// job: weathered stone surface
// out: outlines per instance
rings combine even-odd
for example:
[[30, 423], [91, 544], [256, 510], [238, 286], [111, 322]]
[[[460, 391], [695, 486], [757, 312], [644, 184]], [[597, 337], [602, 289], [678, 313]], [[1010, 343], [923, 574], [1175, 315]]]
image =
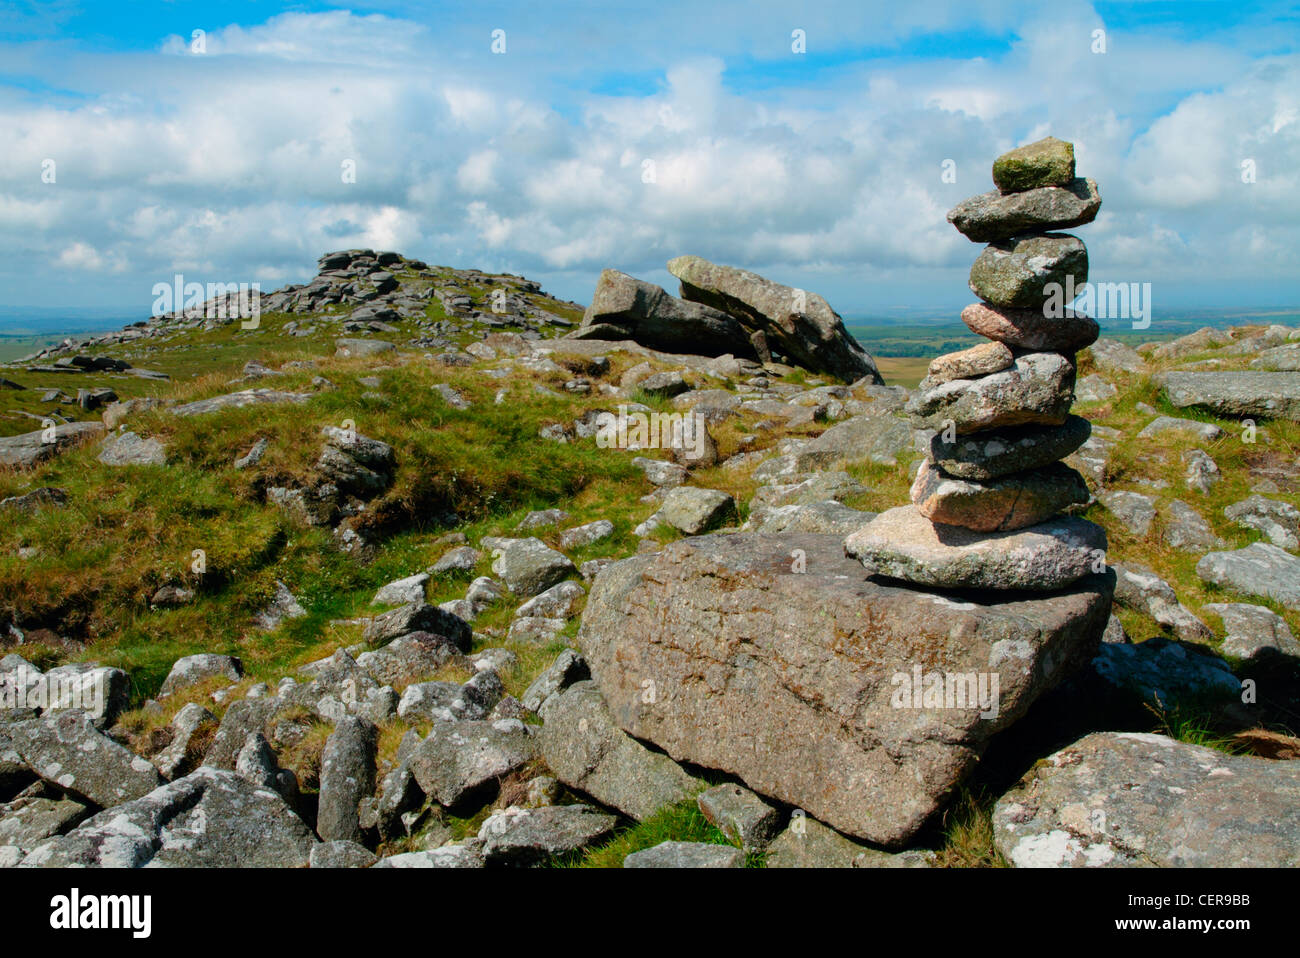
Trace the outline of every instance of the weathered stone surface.
[[186, 417], [205, 414], [231, 408], [241, 408], [252, 405], [291, 403], [303, 404], [311, 398], [310, 394], [289, 393], [263, 388], [241, 391], [192, 402], [173, 407], [169, 410], [176, 416]]
[[698, 807], [707, 820], [747, 853], [761, 851], [776, 834], [780, 824], [780, 816], [777, 809], [744, 787], [731, 783], [715, 786], [700, 794], [697, 799]]
[[1104, 490], [1098, 494], [1098, 498], [1125, 528], [1135, 536], [1146, 536], [1156, 517], [1155, 502], [1153, 498], [1144, 494], [1127, 490]]
[[89, 813], [85, 805], [69, 800], [57, 800], [41, 797], [25, 797], [0, 806], [0, 862], [5, 862], [7, 858], [13, 860], [8, 864], [15, 864], [24, 856], [47, 839], [67, 832]]
[[[845, 463], [865, 460], [884, 465], [896, 465], [898, 454], [912, 447], [913, 435], [906, 419], [898, 414], [856, 416], [836, 424], [791, 454], [791, 465], [795, 473], [830, 469]], [[756, 478], [764, 478], [761, 467], [754, 474]]]
[[66, 506], [70, 500], [65, 489], [46, 486], [40, 487], [22, 495], [10, 496], [0, 500], [0, 511], [10, 511], [30, 513], [40, 508]]
[[398, 715], [409, 722], [420, 720], [443, 722], [484, 719], [505, 694], [499, 675], [492, 668], [479, 671], [463, 685], [444, 681], [423, 682], [409, 685], [404, 692], [397, 708]]
[[114, 467], [142, 465], [166, 465], [166, 451], [162, 443], [155, 439], [144, 439], [132, 431], [108, 435], [97, 458], [100, 463]]
[[1174, 589], [1147, 567], [1136, 564], [1117, 564], [1113, 566], [1116, 573], [1114, 600], [1118, 604], [1149, 615], [1160, 624], [1170, 628], [1184, 640], [1195, 642], [1208, 642], [1213, 638], [1210, 630], [1179, 601]]
[[946, 214], [948, 221], [973, 242], [987, 242], [1001, 240], [1020, 234], [1040, 231], [1068, 229], [1094, 221], [1102, 203], [1097, 184], [1091, 179], [1075, 178], [1068, 184], [1040, 187], [1016, 193], [993, 191], [972, 197], [960, 203]]
[[435, 849], [419, 852], [404, 853], [383, 858], [372, 867], [377, 868], [408, 868], [412, 869], [435, 868], [484, 868], [485, 864], [481, 849], [482, 843], [475, 839], [461, 844], [445, 845]]
[[1093, 733], [1037, 764], [1027, 776], [997, 802], [993, 817], [995, 840], [1001, 852], [1017, 867], [1295, 867], [1300, 861], [1300, 763], [1238, 756], [1148, 733]]
[[170, 724], [172, 735], [170, 743], [163, 749], [151, 757], [150, 761], [165, 779], [172, 780], [187, 774], [197, 767], [203, 757], [201, 747], [218, 725], [216, 717], [204, 707], [195, 703], [188, 703], [177, 712]]
[[49, 459], [84, 440], [104, 434], [104, 426], [98, 422], [73, 422], [54, 425], [50, 428], [8, 437], [0, 437], [0, 465], [15, 468], [28, 468]]
[[1253, 495], [1246, 499], [1228, 506], [1223, 514], [1239, 526], [1256, 530], [1264, 534], [1273, 545], [1293, 552], [1300, 549], [1300, 509], [1284, 501], [1269, 499], [1259, 495]]
[[572, 649], [564, 649], [554, 662], [533, 681], [525, 691], [520, 701], [525, 709], [535, 712], [539, 711], [547, 699], [580, 681], [585, 681], [591, 677], [585, 661], [581, 654]]
[[1081, 403], [1102, 402], [1114, 398], [1118, 393], [1118, 388], [1106, 381], [1096, 374], [1090, 374], [1076, 379], [1075, 392], [1076, 401]]
[[1075, 163], [1073, 143], [1049, 136], [1001, 154], [993, 163], [992, 174], [996, 186], [1004, 193], [1019, 192], [1046, 186], [1066, 186], [1075, 179]]
[[1141, 355], [1135, 350], [1119, 341], [1107, 338], [1100, 338], [1093, 343], [1090, 349], [1094, 364], [1098, 369], [1115, 376], [1145, 372], [1146, 365]]
[[406, 605], [423, 603], [425, 599], [425, 588], [430, 578], [429, 573], [417, 573], [417, 574], [392, 581], [381, 587], [375, 594], [371, 601], [371, 605]]
[[1255, 369], [1275, 371], [1300, 371], [1300, 342], [1276, 347], [1264, 351], [1250, 363], [1251, 368]]
[[981, 343], [968, 349], [942, 355], [931, 361], [928, 368], [927, 380], [934, 385], [956, 379], [971, 378], [1000, 371], [1011, 366], [1014, 360], [1013, 352], [1004, 344], [999, 342]]
[[959, 435], [949, 443], [941, 430], [930, 441], [930, 459], [950, 475], [967, 479], [986, 480], [1047, 466], [1070, 455], [1087, 441], [1091, 433], [1091, 424], [1084, 417], [1069, 415], [1062, 426], [1019, 426]]
[[1271, 598], [1290, 609], [1300, 610], [1300, 559], [1273, 545], [1256, 542], [1240, 550], [1209, 553], [1197, 563], [1196, 570], [1201, 580], [1245, 594]]
[[1180, 418], [1164, 416], [1159, 416], [1143, 428], [1138, 434], [1138, 438], [1149, 438], [1158, 436], [1171, 431], [1183, 431], [1191, 433], [1208, 442], [1212, 442], [1222, 437], [1224, 431], [1216, 425]]
[[650, 848], [629, 854], [624, 860], [623, 868], [744, 868], [745, 855], [740, 849], [725, 845], [692, 842], [666, 841]]
[[688, 535], [696, 535], [719, 526], [735, 514], [735, 503], [731, 495], [723, 491], [689, 486], [678, 486], [669, 491], [665, 497], [658, 514], [661, 519], [670, 525]]
[[1107, 543], [1104, 529], [1083, 519], [1062, 517], [1021, 529], [992, 534], [978, 533], [960, 527], [935, 525], [910, 505], [885, 511], [844, 541], [845, 552], [876, 574], [919, 584], [944, 588], [1047, 591], [1058, 589], [1102, 568]]
[[666, 756], [649, 749], [620, 729], [610, 714], [595, 683], [581, 680], [562, 692], [548, 697], [540, 709], [544, 723], [539, 737], [541, 757], [560, 781], [639, 821], [648, 818], [664, 806], [683, 801], [702, 786]]
[[1041, 306], [1048, 297], [1048, 285], [1055, 284], [1064, 290], [1072, 276], [1075, 288], [1082, 288], [1088, 277], [1088, 256], [1084, 244], [1072, 235], [1050, 234], [1016, 237], [989, 244], [976, 260], [970, 271], [969, 289], [986, 302], [1000, 307], [1029, 308]]
[[757, 356], [747, 330], [733, 317], [722, 311], [703, 304], [673, 297], [660, 287], [637, 279], [618, 270], [606, 269], [601, 273], [580, 327], [571, 336], [581, 339], [630, 339], [650, 348], [667, 352], [717, 356], [729, 354], [753, 359]]
[[511, 806], [488, 817], [478, 832], [478, 837], [483, 843], [483, 853], [488, 862], [515, 866], [535, 864], [550, 858], [571, 853], [603, 840], [613, 833], [618, 818], [587, 805], [576, 804], [560, 806], [553, 805], [530, 809]]
[[305, 867], [317, 839], [274, 790], [256, 787], [233, 773], [204, 767], [190, 775], [162, 786], [137, 799], [99, 813], [69, 833], [38, 846], [23, 860], [23, 867], [246, 867]]
[[557, 584], [578, 571], [567, 557], [545, 545], [539, 538], [503, 540], [491, 567], [493, 573], [500, 576], [512, 593], [523, 598], [530, 598]]
[[395, 687], [426, 679], [447, 664], [461, 651], [451, 639], [435, 633], [416, 631], [393, 640], [378, 650], [362, 653], [356, 658], [357, 665], [369, 674], [378, 683]]
[[811, 371], [829, 373], [849, 383], [866, 376], [878, 384], [883, 382], [870, 356], [846, 330], [840, 317], [820, 295], [774, 283], [746, 270], [714, 264], [696, 256], [680, 256], [668, 262], [668, 270], [681, 281], [681, 291], [684, 298], [712, 306], [737, 318], [750, 334], [761, 333], [770, 349], [784, 354]]
[[1060, 318], [1046, 316], [1042, 307], [1021, 309], [996, 307], [985, 302], [965, 306], [961, 314], [962, 321], [975, 333], [1008, 345], [1028, 349], [1072, 354], [1094, 343], [1099, 336], [1100, 328], [1096, 321], [1084, 314], [1065, 308]]
[[1209, 524], [1198, 512], [1185, 502], [1176, 499], [1169, 502], [1165, 514], [1164, 541], [1170, 548], [1201, 555], [1212, 549], [1221, 547], [1224, 543], [1213, 531]]
[[918, 424], [940, 431], [951, 421], [959, 435], [985, 429], [1032, 424], [1059, 426], [1066, 422], [1073, 397], [1075, 366], [1070, 360], [1056, 353], [1031, 353], [1018, 357], [1010, 369], [978, 378], [954, 380], [936, 386], [923, 379], [906, 408]]
[[450, 550], [437, 560], [429, 571], [434, 574], [441, 574], [452, 571], [469, 571], [475, 568], [482, 556], [479, 551], [469, 546], [460, 546]]
[[602, 519], [566, 530], [560, 534], [559, 544], [561, 548], [567, 550], [579, 549], [603, 540], [613, 535], [615, 528], [613, 522]]
[[929, 868], [932, 853], [911, 850], [895, 853], [889, 853], [862, 845], [838, 833], [800, 811], [796, 811], [789, 826], [768, 846], [765, 862], [767, 868]]
[[1115, 689], [1136, 696], [1139, 702], [1162, 711], [1175, 711], [1184, 706], [1203, 707], [1208, 701], [1216, 699], [1222, 705], [1240, 697], [1241, 685], [1228, 664], [1218, 656], [1198, 646], [1181, 644], [1161, 637], [1155, 637], [1139, 643], [1104, 643], [1092, 664], [1095, 674]]
[[1278, 418], [1300, 421], [1300, 372], [1233, 371], [1229, 372], [1207, 371], [1170, 371], [1154, 377], [1174, 406], [1181, 408], [1197, 407], [1224, 417], [1241, 418], [1247, 417]]
[[337, 357], [362, 357], [373, 356], [395, 351], [397, 347], [392, 343], [381, 340], [375, 340], [351, 338], [339, 338], [335, 340]]
[[1208, 494], [1214, 485], [1223, 479], [1216, 462], [1205, 452], [1199, 449], [1190, 449], [1183, 452], [1180, 457], [1182, 462], [1186, 467], [1185, 482], [1188, 487], [1203, 494]]
[[159, 697], [164, 697], [210, 678], [220, 676], [236, 683], [244, 674], [241, 660], [233, 656], [208, 653], [200, 653], [183, 657], [175, 662], [159, 691]]
[[416, 781], [425, 794], [445, 807], [454, 807], [481, 789], [532, 760], [536, 750], [530, 728], [517, 720], [503, 720], [495, 722], [479, 721], [445, 722], [435, 723], [429, 734], [409, 758], [409, 766]]
[[743, 531], [762, 531], [769, 534], [782, 533], [813, 533], [837, 535], [842, 538], [854, 532], [876, 517], [877, 513], [854, 510], [832, 499], [808, 504], [773, 507], [760, 507], [752, 509]]
[[669, 398], [680, 394], [689, 390], [690, 386], [683, 378], [680, 372], [674, 370], [655, 373], [640, 381], [637, 388], [648, 395], [663, 398]]
[[1286, 621], [1267, 607], [1242, 603], [1211, 603], [1204, 606], [1204, 610], [1222, 617], [1226, 633], [1221, 647], [1224, 654], [1247, 660], [1254, 658], [1269, 650], [1295, 658], [1300, 658], [1300, 646]]
[[[622, 728], [663, 748], [671, 757], [735, 774], [756, 792], [804, 809], [847, 833], [886, 845], [899, 845], [916, 832], [976, 761], [989, 737], [1021, 715], [1037, 695], [1094, 655], [1108, 615], [1110, 581], [1100, 576], [1043, 600], [999, 595], [961, 601], [873, 581], [844, 554], [837, 537], [740, 534], [699, 537], [673, 543], [655, 555], [633, 557], [604, 570], [593, 588], [577, 640], [614, 717]], [[952, 702], [953, 708], [896, 707], [901, 687], [920, 669], [951, 674], [998, 674], [996, 705], [986, 687], [985, 704]], [[790, 554], [798, 548], [806, 557], [806, 573], [791, 573]], [[655, 682], [654, 701], [645, 697], [645, 679]]]
[[461, 651], [468, 652], [472, 643], [472, 631], [468, 623], [458, 616], [441, 608], [420, 601], [376, 616], [365, 625], [363, 635], [366, 641], [373, 644], [384, 644], [398, 637], [415, 633], [430, 633], [446, 637]]
[[108, 808], [142, 796], [158, 786], [162, 781], [154, 767], [146, 760], [132, 753], [96, 729], [90, 717], [80, 710], [70, 709], [48, 713], [39, 719], [9, 724], [5, 730], [13, 747], [31, 769], [43, 778], [68, 792], [102, 808]]
[[1070, 505], [1087, 503], [1090, 497], [1085, 481], [1078, 472], [1061, 463], [987, 480], [974, 480], [948, 476], [930, 462], [924, 461], [911, 488], [911, 498], [918, 511], [933, 522], [953, 525], [984, 532], [1015, 530], [1036, 524], [1052, 517]]
[[314, 869], [325, 868], [366, 868], [378, 861], [377, 857], [362, 845], [351, 841], [328, 841], [316, 845], [311, 848], [309, 859], [310, 867]]
[[323, 840], [360, 842], [362, 835], [358, 812], [361, 801], [374, 794], [376, 782], [376, 757], [378, 730], [374, 724], [364, 719], [349, 716], [340, 720], [326, 742], [321, 761], [317, 832]]

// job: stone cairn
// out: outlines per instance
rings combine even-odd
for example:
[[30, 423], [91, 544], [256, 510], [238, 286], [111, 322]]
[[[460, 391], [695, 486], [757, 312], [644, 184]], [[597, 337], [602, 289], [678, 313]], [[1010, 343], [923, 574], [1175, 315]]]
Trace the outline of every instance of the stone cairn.
[[992, 165], [996, 190], [965, 200], [948, 213], [948, 220], [972, 241], [988, 243], [971, 268], [969, 287], [983, 301], [964, 308], [962, 321], [991, 342], [936, 358], [907, 409], [915, 423], [933, 431], [928, 454], [910, 491], [913, 505], [887, 510], [846, 540], [846, 552], [880, 575], [937, 587], [1046, 590], [1059, 589], [1089, 573], [1104, 571], [1105, 534], [1097, 525], [1060, 512], [1090, 499], [1083, 476], [1061, 462], [1090, 438], [1089, 421], [1071, 414], [1075, 376], [1074, 354], [1098, 338], [1097, 322], [1064, 307], [1087, 280], [1087, 250], [1079, 238], [1054, 231], [1094, 221], [1101, 202], [1095, 181], [1076, 177], [1073, 145], [1050, 137], [1001, 155]]

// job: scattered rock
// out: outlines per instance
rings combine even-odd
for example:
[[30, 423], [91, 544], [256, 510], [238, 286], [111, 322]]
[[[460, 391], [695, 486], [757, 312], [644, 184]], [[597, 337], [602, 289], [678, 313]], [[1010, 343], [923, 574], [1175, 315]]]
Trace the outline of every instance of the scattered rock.
[[1203, 581], [1247, 595], [1263, 596], [1273, 599], [1289, 609], [1300, 610], [1300, 559], [1273, 545], [1257, 542], [1239, 550], [1208, 553], [1197, 563], [1196, 572]]
[[1296, 830], [1300, 825], [1300, 763], [1231, 755], [1149, 733], [1094, 733], [1038, 763], [1026, 777], [998, 801], [993, 814], [994, 838], [1001, 853], [1017, 867], [1293, 867], [1300, 863]]
[[691, 842], [667, 841], [647, 849], [629, 854], [624, 860], [623, 868], [744, 868], [745, 854], [739, 849], [724, 845]]
[[477, 834], [483, 844], [483, 853], [488, 862], [516, 866], [536, 864], [555, 857], [572, 853], [608, 838], [613, 832], [618, 819], [591, 806], [577, 804], [534, 808], [509, 807], [488, 817]]
[[663, 807], [690, 798], [700, 784], [666, 756], [649, 749], [619, 729], [594, 683], [581, 680], [560, 693], [549, 696], [540, 707], [544, 722], [539, 739], [541, 756], [558, 780], [641, 822]]

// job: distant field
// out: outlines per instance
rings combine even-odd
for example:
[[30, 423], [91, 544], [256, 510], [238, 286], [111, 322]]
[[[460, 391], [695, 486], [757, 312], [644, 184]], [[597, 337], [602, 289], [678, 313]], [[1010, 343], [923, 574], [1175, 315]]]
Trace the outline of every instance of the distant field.
[[0, 336], [0, 363], [11, 362], [47, 346], [60, 342], [65, 337], [50, 335], [36, 335], [32, 336]]
[[915, 387], [925, 375], [930, 359], [919, 357], [901, 357], [875, 356], [877, 367], [888, 385], [900, 385], [910, 388]]

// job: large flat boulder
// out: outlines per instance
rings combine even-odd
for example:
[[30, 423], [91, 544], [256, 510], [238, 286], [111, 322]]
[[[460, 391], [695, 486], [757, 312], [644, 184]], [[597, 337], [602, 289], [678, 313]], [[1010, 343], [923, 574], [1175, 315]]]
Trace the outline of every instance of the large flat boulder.
[[995, 841], [1001, 853], [1018, 867], [1295, 867], [1300, 864], [1300, 762], [1238, 756], [1148, 733], [1093, 733], [1042, 761], [996, 804], [993, 817]]
[[1300, 421], [1300, 372], [1238, 371], [1173, 371], [1156, 375], [1156, 380], [1174, 406], [1181, 408], [1197, 407], [1221, 416], [1238, 418], [1245, 417], [1279, 418]]
[[668, 262], [668, 270], [680, 280], [683, 298], [711, 306], [738, 319], [752, 333], [761, 334], [770, 350], [783, 353], [796, 363], [812, 371], [827, 373], [850, 383], [867, 376], [873, 383], [883, 383], [873, 360], [863, 347], [848, 333], [841, 318], [820, 295], [775, 283], [747, 270], [715, 264], [696, 256], [680, 256]]
[[[1007, 594], [951, 597], [877, 582], [845, 554], [838, 536], [738, 534], [690, 538], [607, 567], [595, 581], [577, 640], [615, 721], [628, 733], [659, 746], [672, 758], [735, 774], [757, 793], [797, 806], [840, 831], [884, 845], [900, 846], [920, 828], [973, 766], [990, 737], [1022, 715], [1036, 697], [1094, 656], [1109, 615], [1111, 580], [1097, 575], [1043, 599]], [[939, 682], [940, 698], [924, 698]]]

